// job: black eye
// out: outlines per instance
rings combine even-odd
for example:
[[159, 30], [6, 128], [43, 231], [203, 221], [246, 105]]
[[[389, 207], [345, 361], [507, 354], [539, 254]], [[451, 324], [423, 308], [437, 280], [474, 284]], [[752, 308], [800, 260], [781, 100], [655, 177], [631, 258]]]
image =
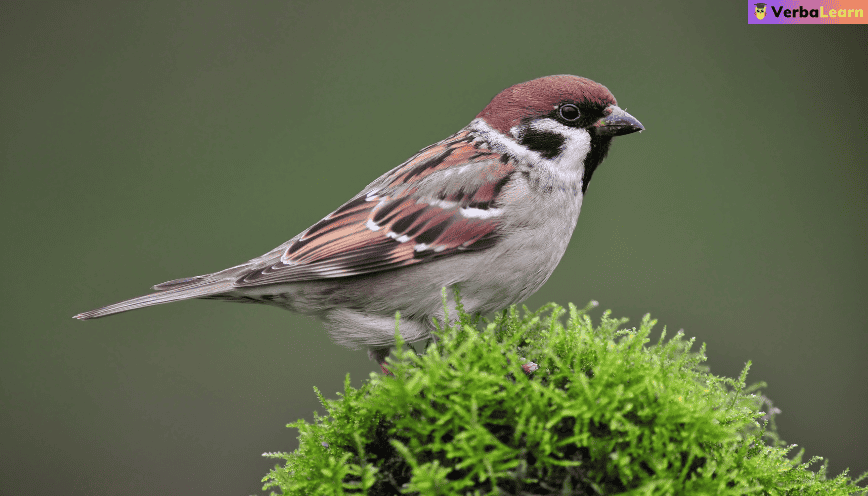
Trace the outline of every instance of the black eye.
[[559, 113], [562, 118], [568, 121], [573, 121], [577, 120], [580, 116], [579, 109], [575, 105], [569, 104], [563, 104], [559, 109]]

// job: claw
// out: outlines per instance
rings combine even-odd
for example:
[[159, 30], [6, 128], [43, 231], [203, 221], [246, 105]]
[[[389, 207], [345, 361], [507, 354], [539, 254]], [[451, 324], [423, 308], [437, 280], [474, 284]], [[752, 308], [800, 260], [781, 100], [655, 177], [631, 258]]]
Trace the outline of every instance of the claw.
[[387, 367], [387, 362], [384, 361], [380, 363], [381, 368], [384, 374], [385, 375], [394, 377], [394, 374], [389, 371]]
[[527, 362], [521, 366], [526, 375], [530, 375], [534, 372], [539, 369], [539, 365], [533, 362]]

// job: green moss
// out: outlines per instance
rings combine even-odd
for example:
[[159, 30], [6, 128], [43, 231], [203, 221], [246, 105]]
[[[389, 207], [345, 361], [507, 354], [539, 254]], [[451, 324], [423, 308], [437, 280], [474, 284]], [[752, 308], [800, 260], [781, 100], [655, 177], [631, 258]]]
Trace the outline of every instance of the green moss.
[[[716, 377], [703, 368], [704, 348], [692, 353], [693, 339], [685, 340], [680, 332], [667, 341], [665, 329], [655, 344], [649, 344], [654, 321], [646, 316], [638, 328], [622, 329], [626, 319], [612, 319], [607, 311], [595, 328], [584, 310], [550, 304], [535, 312], [508, 309], [490, 323], [461, 313], [456, 324], [441, 329], [437, 343], [420, 356], [402, 345], [391, 364], [394, 377], [374, 375], [359, 389], [352, 388], [347, 376], [343, 396], [329, 401], [316, 391], [328, 415], [316, 417], [313, 424], [300, 420], [288, 426], [300, 430], [300, 447], [296, 452], [266, 454], [284, 461], [264, 478], [265, 488], [292, 495], [389, 494], [452, 495], [476, 494], [545, 495], [604, 494], [868, 494], [867, 490], [845, 473], [829, 479], [824, 465], [810, 471], [819, 458], [802, 463], [799, 455], [788, 457], [794, 446], [784, 446], [774, 433], [774, 409], [758, 391], [763, 385], [745, 386], [748, 365], [738, 379]], [[520, 366], [532, 360], [540, 367], [528, 377]]]

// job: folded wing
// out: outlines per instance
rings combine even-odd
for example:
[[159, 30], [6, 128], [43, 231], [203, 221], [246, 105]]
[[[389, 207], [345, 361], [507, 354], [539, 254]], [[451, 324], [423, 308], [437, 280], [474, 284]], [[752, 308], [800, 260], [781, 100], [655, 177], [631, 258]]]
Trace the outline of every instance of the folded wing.
[[259, 260], [258, 268], [239, 275], [234, 286], [241, 287], [367, 274], [418, 263], [461, 252], [486, 249], [496, 242], [501, 218], [498, 197], [507, 186], [516, 167], [513, 162], [474, 141], [468, 132], [464, 131], [423, 150], [406, 162], [378, 179], [359, 195], [304, 232], [270, 260]]

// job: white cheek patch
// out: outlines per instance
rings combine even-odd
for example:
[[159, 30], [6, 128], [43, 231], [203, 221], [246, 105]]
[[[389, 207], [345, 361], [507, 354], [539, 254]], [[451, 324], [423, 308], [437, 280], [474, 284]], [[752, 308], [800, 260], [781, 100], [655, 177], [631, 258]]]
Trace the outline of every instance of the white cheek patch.
[[520, 137], [522, 130], [518, 125], [510, 129], [509, 135], [505, 135], [492, 128], [482, 119], [477, 118], [472, 121], [469, 127], [485, 141], [489, 143], [495, 151], [508, 154], [520, 161], [524, 161], [533, 165], [542, 165], [558, 175], [565, 174], [564, 180], [571, 180], [576, 173], [581, 177], [584, 160], [590, 151], [591, 141], [589, 132], [585, 129], [566, 126], [552, 119], [541, 119], [534, 122], [530, 125], [532, 129], [542, 131], [555, 133], [564, 137], [564, 143], [561, 148], [561, 154], [551, 159], [546, 159], [536, 152], [520, 145], [517, 141]]
[[591, 145], [590, 133], [585, 128], [575, 128], [564, 125], [552, 119], [542, 119], [532, 123], [530, 127], [535, 130], [548, 132], [552, 132], [564, 137], [565, 141], [561, 148], [561, 153], [550, 161], [556, 163], [562, 167], [572, 167], [577, 168], [583, 165], [585, 159], [590, 151]]
[[492, 150], [509, 155], [520, 161], [528, 162], [532, 164], [538, 163], [546, 160], [538, 153], [520, 145], [511, 137], [505, 135], [490, 127], [483, 119], [477, 118], [470, 123], [469, 128], [474, 131], [487, 143], [491, 145]]

